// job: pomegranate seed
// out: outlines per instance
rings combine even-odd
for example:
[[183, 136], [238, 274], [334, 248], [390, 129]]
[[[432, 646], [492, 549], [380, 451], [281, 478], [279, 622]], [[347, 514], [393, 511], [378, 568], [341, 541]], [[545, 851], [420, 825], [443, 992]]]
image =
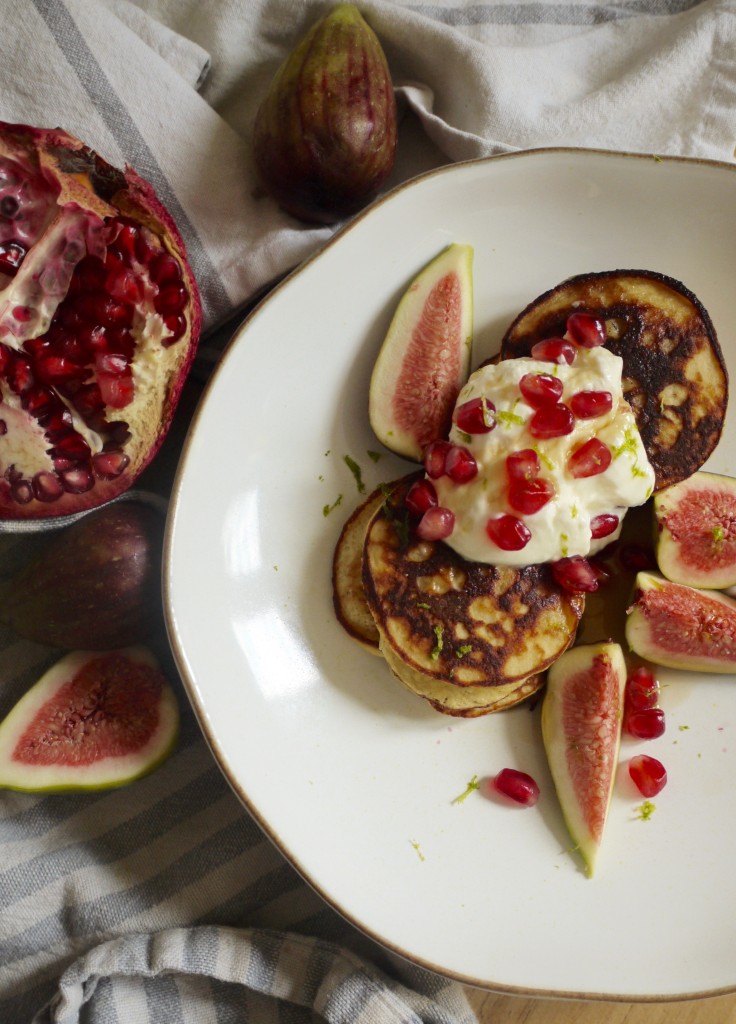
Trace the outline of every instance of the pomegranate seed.
[[563, 363], [572, 364], [575, 357], [575, 347], [568, 341], [562, 338], [554, 337], [540, 341], [534, 344], [531, 350], [531, 356], [536, 359], [553, 362], [559, 364]]
[[93, 468], [98, 478], [105, 479], [114, 479], [122, 473], [129, 463], [130, 459], [128, 455], [120, 451], [98, 452], [92, 459]]
[[7, 378], [11, 386], [16, 393], [22, 394], [32, 386], [34, 382], [34, 376], [30, 361], [16, 354], [10, 359], [7, 371]]
[[74, 406], [84, 419], [92, 418], [104, 408], [104, 403], [99, 386], [95, 383], [84, 385], [75, 393], [73, 400]]
[[108, 374], [115, 375], [123, 373], [127, 368], [128, 362], [123, 355], [111, 353], [103, 353], [97, 355], [95, 359], [95, 367], [98, 374]]
[[143, 298], [143, 288], [140, 278], [131, 270], [124, 267], [119, 267], [109, 272], [105, 282], [105, 289], [112, 298], [122, 303], [137, 303]]
[[508, 496], [509, 504], [515, 511], [525, 515], [531, 515], [537, 512], [547, 504], [555, 496], [555, 489], [551, 482], [541, 478], [537, 478], [523, 483], [515, 483], [510, 486]]
[[542, 439], [552, 438], [567, 435], [574, 429], [574, 417], [569, 407], [562, 403], [546, 406], [537, 410], [533, 415], [529, 424], [530, 431], [533, 436]]
[[436, 479], [444, 475], [446, 458], [452, 446], [449, 442], [438, 440], [430, 443], [426, 448], [424, 454], [424, 463], [426, 472], [430, 478]]
[[4, 345], [0, 343], [0, 373], [3, 373], [9, 365], [11, 358], [11, 351]]
[[652, 548], [641, 544], [629, 543], [620, 548], [618, 554], [618, 558], [621, 565], [624, 570], [634, 572], [656, 568], [656, 559]]
[[58, 499], [64, 493], [64, 489], [60, 481], [56, 475], [49, 471], [41, 471], [36, 473], [32, 480], [32, 487], [33, 493], [36, 499], [43, 502], [52, 502]]
[[528, 405], [535, 409], [557, 404], [562, 395], [564, 385], [560, 379], [547, 374], [535, 373], [527, 373], [520, 379], [519, 386], [521, 393]]
[[597, 574], [588, 561], [581, 556], [577, 555], [559, 559], [551, 565], [552, 573], [554, 578], [560, 586], [573, 593], [583, 593], [594, 592], [599, 586]]
[[50, 415], [58, 404], [56, 396], [54, 392], [47, 388], [41, 387], [36, 387], [31, 389], [24, 395], [23, 404], [26, 409], [39, 421]]
[[659, 706], [633, 710], [624, 714], [624, 729], [629, 735], [641, 739], [652, 739], [660, 737], [665, 731], [665, 713]]
[[52, 383], [62, 383], [66, 381], [86, 379], [90, 374], [90, 369], [62, 356], [48, 355], [38, 360], [36, 365], [39, 377], [43, 380]]
[[495, 414], [495, 405], [483, 397], [479, 397], [470, 400], [459, 406], [455, 413], [455, 423], [459, 429], [471, 435], [489, 433], [496, 425]]
[[576, 478], [585, 478], [597, 475], [605, 471], [611, 465], [612, 455], [608, 446], [597, 438], [593, 437], [572, 452], [569, 457], [567, 467], [572, 476]]
[[73, 421], [71, 414], [67, 408], [57, 408], [43, 424], [47, 438], [53, 443], [57, 443], [62, 437], [67, 434], [72, 427]]
[[478, 472], [477, 462], [468, 449], [460, 446], [452, 446], [446, 457], [445, 464], [445, 471], [447, 476], [456, 483], [465, 483], [475, 478]]
[[166, 252], [161, 252], [152, 258], [149, 265], [149, 270], [151, 278], [160, 288], [167, 285], [173, 284], [177, 284], [182, 281], [182, 275], [180, 265], [174, 257]]
[[421, 539], [432, 541], [443, 540], [451, 534], [454, 528], [455, 520], [454, 513], [450, 510], [440, 506], [428, 508], [417, 525], [416, 532]]
[[164, 324], [169, 334], [162, 339], [163, 346], [167, 347], [179, 340], [185, 334], [187, 327], [187, 321], [185, 316], [181, 314], [164, 317]]
[[656, 796], [665, 786], [667, 782], [667, 774], [663, 764], [657, 759], [645, 754], [633, 756], [629, 763], [629, 774], [641, 794], [646, 797]]
[[629, 675], [626, 683], [625, 694], [625, 700], [628, 707], [632, 710], [643, 710], [657, 707], [659, 700], [659, 683], [652, 671], [645, 666], [641, 666]]
[[591, 535], [592, 539], [601, 539], [614, 533], [619, 526], [620, 520], [618, 516], [612, 513], [603, 513], [591, 519]]
[[128, 424], [124, 421], [120, 420], [111, 421], [106, 424], [109, 441], [106, 446], [106, 450], [110, 450], [123, 445], [128, 441], [131, 435]]
[[606, 340], [606, 334], [605, 325], [597, 318], [589, 314], [581, 312], [577, 312], [570, 315], [567, 320], [566, 329], [572, 340], [578, 345], [585, 348], [593, 348], [602, 345]]
[[570, 400], [570, 406], [575, 416], [580, 419], [590, 419], [608, 413], [612, 408], [613, 399], [611, 393], [606, 391], [581, 391], [573, 395]]
[[503, 768], [494, 778], [493, 785], [497, 792], [524, 806], [533, 806], [537, 801], [540, 793], [538, 783], [528, 774], [513, 768]]
[[156, 311], [162, 315], [175, 315], [183, 312], [186, 307], [188, 300], [188, 294], [183, 285], [171, 284], [164, 286], [154, 300], [154, 307]]
[[531, 538], [531, 530], [520, 520], [513, 515], [504, 514], [489, 519], [486, 524], [486, 533], [491, 541], [502, 550], [509, 551], [522, 550], [529, 542]]
[[156, 250], [151, 243], [152, 237], [147, 228], [140, 228], [135, 243], [135, 255], [139, 262], [146, 265], [150, 265], [152, 261], [160, 252], [160, 250]]
[[26, 250], [23, 246], [16, 242], [11, 241], [4, 244], [0, 245], [0, 272], [9, 275], [14, 275], [20, 266], [26, 254]]
[[33, 492], [31, 484], [28, 481], [21, 478], [12, 482], [10, 489], [13, 500], [19, 504], [28, 504], [33, 498]]
[[538, 476], [540, 469], [540, 462], [537, 452], [533, 449], [524, 449], [507, 456], [505, 465], [508, 478], [511, 482], [521, 482], [533, 480]]
[[94, 478], [90, 471], [84, 467], [78, 467], [68, 469], [60, 469], [58, 474], [65, 491], [72, 493], [83, 493], [91, 489], [94, 485]]
[[117, 409], [126, 407], [134, 398], [134, 382], [131, 374], [99, 374], [98, 376], [98, 385], [104, 404], [108, 407]]
[[50, 449], [49, 453], [52, 458], [69, 459], [76, 461], [82, 461], [88, 459], [91, 453], [88, 443], [82, 436], [74, 432], [71, 432], [61, 439], [54, 448]]
[[27, 306], [21, 305], [17, 305], [12, 310], [12, 315], [15, 320], [22, 323], [26, 323], [31, 320], [33, 313], [32, 309]]
[[7, 425], [6, 420], [0, 419], [0, 436], [7, 434]]
[[410, 512], [415, 515], [423, 515], [429, 508], [434, 507], [438, 504], [437, 494], [433, 484], [427, 480], [418, 480], [413, 483], [406, 495], [405, 499], [405, 503]]
[[129, 263], [135, 258], [135, 245], [138, 232], [137, 226], [131, 222], [124, 222], [121, 225], [115, 241], [121, 252]]

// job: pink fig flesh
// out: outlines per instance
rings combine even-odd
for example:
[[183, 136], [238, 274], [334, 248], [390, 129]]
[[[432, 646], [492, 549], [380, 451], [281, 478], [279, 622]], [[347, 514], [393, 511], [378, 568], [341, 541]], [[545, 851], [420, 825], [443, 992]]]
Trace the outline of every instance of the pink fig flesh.
[[736, 585], [736, 478], [702, 471], [660, 492], [653, 500], [657, 531], [656, 555], [658, 566], [663, 575], [674, 582], [704, 589], [725, 589]]
[[626, 638], [632, 650], [641, 657], [656, 664], [677, 669], [732, 674], [736, 672], [736, 600], [718, 592], [699, 589], [671, 582], [656, 574], [641, 572], [636, 577], [634, 599], [629, 609], [626, 624]]
[[0, 725], [0, 787], [34, 791], [98, 789], [122, 785], [152, 770], [172, 751], [178, 732], [179, 717], [176, 696], [148, 648], [136, 647], [106, 653], [72, 652], [53, 665], [15, 706]]
[[429, 443], [447, 436], [457, 396], [468, 377], [473, 341], [472, 275], [473, 249], [468, 245], [453, 244], [444, 249], [417, 274], [404, 293], [395, 311], [373, 369], [369, 393], [369, 418], [376, 436], [388, 449], [413, 461], [421, 461]]
[[574, 647], [565, 652], [549, 670], [542, 712], [542, 728], [545, 750], [562, 811], [569, 831], [584, 860], [588, 874], [593, 875], [604, 832], [616, 773], [622, 726], [626, 665], [621, 647], [614, 643], [597, 643]]

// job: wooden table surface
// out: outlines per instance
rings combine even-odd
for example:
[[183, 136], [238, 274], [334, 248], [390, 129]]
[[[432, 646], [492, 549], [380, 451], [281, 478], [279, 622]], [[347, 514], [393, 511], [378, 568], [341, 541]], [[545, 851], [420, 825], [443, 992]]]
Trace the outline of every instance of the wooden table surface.
[[734, 1024], [736, 1020], [736, 994], [693, 1000], [659, 1003], [594, 1002], [531, 998], [490, 993], [466, 988], [469, 1001], [476, 1013], [480, 1024]]

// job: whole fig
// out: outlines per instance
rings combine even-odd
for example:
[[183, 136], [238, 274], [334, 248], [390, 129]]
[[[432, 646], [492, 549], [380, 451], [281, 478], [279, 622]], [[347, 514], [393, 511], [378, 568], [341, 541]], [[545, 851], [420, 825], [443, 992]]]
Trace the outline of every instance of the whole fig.
[[396, 106], [389, 68], [379, 40], [353, 4], [340, 4], [313, 26], [280, 67], [256, 114], [253, 136], [254, 157], [263, 184], [283, 209], [303, 221], [330, 224], [354, 213], [375, 197], [394, 166], [397, 139]]
[[116, 502], [90, 513], [58, 533], [8, 581], [0, 598], [0, 622], [25, 639], [66, 650], [109, 650], [139, 643], [161, 622], [161, 568], [164, 516], [154, 508], [139, 501]]

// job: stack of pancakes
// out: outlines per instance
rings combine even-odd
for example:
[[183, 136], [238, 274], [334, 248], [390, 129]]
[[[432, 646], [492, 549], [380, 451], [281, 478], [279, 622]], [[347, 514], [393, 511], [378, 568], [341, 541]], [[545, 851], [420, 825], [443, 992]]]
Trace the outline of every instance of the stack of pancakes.
[[[574, 641], [584, 609], [585, 596], [567, 591], [555, 581], [549, 563], [515, 568], [466, 561], [444, 543], [419, 539], [403, 500], [410, 485], [423, 474], [414, 472], [377, 490], [357, 508], [342, 530], [333, 560], [333, 591], [336, 616], [351, 637], [367, 649], [383, 656], [397, 679], [444, 714], [474, 717], [513, 706], [542, 688], [546, 670]], [[725, 361], [709, 316], [696, 297], [677, 281], [648, 271], [611, 271], [573, 277], [537, 298], [513, 321], [502, 342], [500, 358], [526, 356], [537, 341], [564, 334], [566, 318], [574, 311], [590, 313], [606, 323], [607, 348], [623, 358], [623, 391], [633, 411], [660, 490], [693, 474], [706, 460], [720, 439], [729, 394]]]

